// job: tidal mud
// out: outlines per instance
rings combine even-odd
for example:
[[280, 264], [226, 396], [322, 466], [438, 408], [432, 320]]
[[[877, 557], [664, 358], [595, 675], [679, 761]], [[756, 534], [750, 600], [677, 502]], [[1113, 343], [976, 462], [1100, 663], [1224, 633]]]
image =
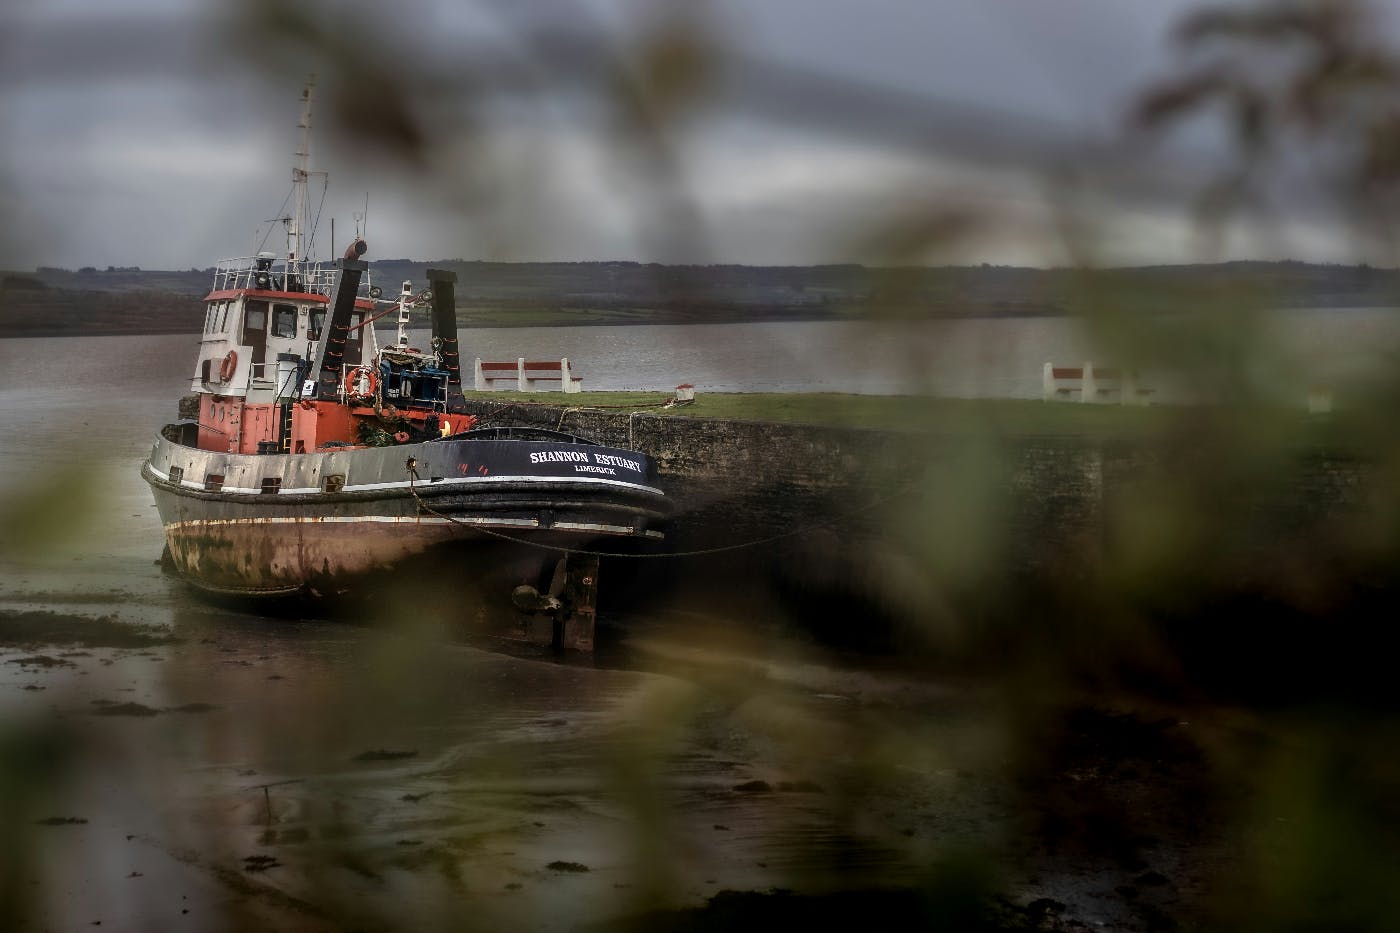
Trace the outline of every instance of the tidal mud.
[[[1209, 825], [1221, 792], [1206, 771], [1196, 731], [1171, 718], [1089, 707], [1067, 711], [1042, 746], [1044, 759], [1008, 763], [1003, 709], [985, 684], [876, 667], [719, 620], [688, 619], [683, 631], [638, 621], [626, 654], [644, 670], [560, 662], [526, 649], [512, 655], [447, 640], [388, 618], [380, 626], [260, 618], [175, 600], [168, 625], [119, 639], [109, 629], [126, 623], [57, 616], [56, 638], [81, 648], [58, 667], [14, 666], [44, 693], [0, 690], [14, 721], [63, 736], [61, 813], [84, 814], [25, 851], [36, 898], [22, 916], [61, 924], [156, 925], [182, 913], [300, 929], [458, 929], [465, 910], [481, 929], [724, 929], [769, 918], [842, 917], [872, 908], [909, 923], [952, 909], [981, 929], [1162, 928], [1170, 917], [1186, 923], [1206, 896], [1211, 864], [1231, 858], [1229, 844]], [[17, 657], [57, 656], [32, 624], [18, 640]], [[106, 880], [74, 898], [71, 880], [94, 873]]]

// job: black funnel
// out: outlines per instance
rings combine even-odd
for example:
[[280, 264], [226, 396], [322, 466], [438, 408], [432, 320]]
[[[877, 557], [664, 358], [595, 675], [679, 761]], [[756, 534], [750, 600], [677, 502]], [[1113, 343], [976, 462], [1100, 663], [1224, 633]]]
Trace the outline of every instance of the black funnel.
[[443, 365], [448, 373], [448, 406], [450, 411], [462, 410], [464, 403], [462, 392], [461, 366], [456, 316], [455, 291], [456, 273], [448, 270], [427, 269], [426, 274], [432, 288], [432, 336], [440, 341], [439, 350]]
[[[329, 321], [326, 325], [324, 350], [318, 375], [318, 394], [322, 399], [335, 396], [339, 382], [348, 333], [362, 276], [369, 264], [365, 261], [346, 257], [340, 263], [342, 270]], [[354, 252], [358, 255], [363, 255], [362, 241], [357, 240], [347, 253]]]

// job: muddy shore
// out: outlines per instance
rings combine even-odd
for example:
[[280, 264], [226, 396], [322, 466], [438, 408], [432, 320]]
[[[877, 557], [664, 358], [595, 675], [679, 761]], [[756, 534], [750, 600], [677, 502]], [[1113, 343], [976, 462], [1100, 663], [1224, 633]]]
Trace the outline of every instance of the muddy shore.
[[1297, 727], [1238, 710], [1019, 704], [994, 682], [936, 678], [883, 661], [837, 656], [730, 619], [637, 620], [622, 638], [631, 669], [565, 663], [509, 645], [469, 644], [404, 623], [376, 628], [342, 622], [268, 620], [207, 607], [176, 588], [161, 596], [118, 590], [68, 594], [67, 608], [34, 609], [55, 595], [9, 582], [0, 593], [0, 700], [4, 705], [13, 848], [6, 914], [35, 929], [160, 928], [185, 919], [193, 929], [619, 929], [732, 929], [774, 918], [856, 917], [871, 910], [911, 921], [962, 917], [957, 929], [1191, 929], [1235, 902], [1227, 883], [1248, 874], [1253, 856], [1239, 821], [1256, 789], [1223, 783], [1221, 749], [1267, 758], [1278, 744], [1302, 740]]

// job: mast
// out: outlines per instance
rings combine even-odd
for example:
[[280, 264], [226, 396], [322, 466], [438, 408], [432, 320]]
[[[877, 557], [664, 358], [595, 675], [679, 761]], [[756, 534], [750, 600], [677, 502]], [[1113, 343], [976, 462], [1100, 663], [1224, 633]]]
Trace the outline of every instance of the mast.
[[309, 171], [311, 136], [311, 118], [315, 75], [310, 75], [302, 92], [303, 110], [298, 127], [302, 132], [293, 172], [294, 207], [287, 233], [288, 262], [301, 262], [306, 260], [305, 251], [306, 226], [308, 217], [307, 182]]

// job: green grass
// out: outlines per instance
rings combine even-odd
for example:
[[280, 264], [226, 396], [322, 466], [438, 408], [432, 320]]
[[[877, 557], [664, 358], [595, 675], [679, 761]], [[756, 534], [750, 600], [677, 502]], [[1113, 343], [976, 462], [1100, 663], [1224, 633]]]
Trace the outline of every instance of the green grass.
[[1179, 411], [1168, 407], [1133, 408], [1120, 406], [1012, 400], [972, 400], [923, 397], [808, 393], [699, 393], [693, 403], [669, 409], [657, 408], [671, 397], [667, 392], [586, 392], [570, 395], [554, 392], [467, 392], [467, 399], [568, 407], [659, 411], [669, 416], [834, 425], [889, 430], [947, 433], [990, 433], [1025, 435], [1131, 436], [1154, 432], [1166, 426]]

